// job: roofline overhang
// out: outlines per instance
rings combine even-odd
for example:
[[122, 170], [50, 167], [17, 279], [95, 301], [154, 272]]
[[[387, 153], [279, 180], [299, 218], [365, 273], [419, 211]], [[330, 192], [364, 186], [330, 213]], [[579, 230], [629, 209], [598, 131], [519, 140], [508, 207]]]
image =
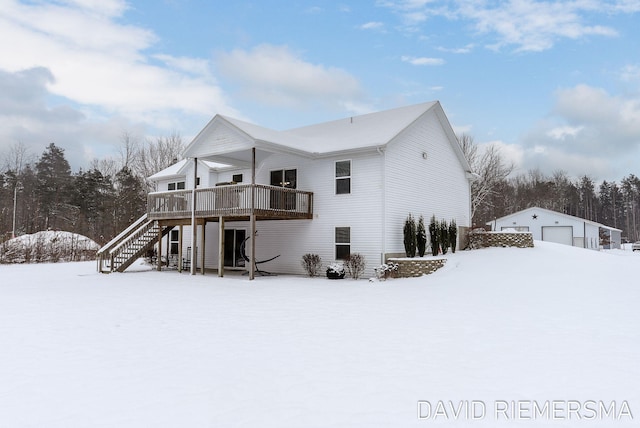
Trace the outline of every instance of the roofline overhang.
[[490, 225], [497, 221], [503, 221], [523, 212], [533, 210], [540, 210], [571, 219], [583, 222], [590, 225], [611, 230], [623, 232], [621, 231], [623, 230], [615, 228], [590, 220], [571, 215], [540, 207], [535, 206], [533, 207], [529, 207], [496, 219], [490, 221], [485, 223], [486, 225]]

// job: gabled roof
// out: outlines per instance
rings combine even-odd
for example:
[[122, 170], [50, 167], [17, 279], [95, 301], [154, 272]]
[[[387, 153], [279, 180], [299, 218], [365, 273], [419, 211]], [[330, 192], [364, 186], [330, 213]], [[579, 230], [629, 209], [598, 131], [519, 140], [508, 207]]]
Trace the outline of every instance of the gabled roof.
[[166, 179], [173, 177], [179, 177], [180, 173], [179, 172], [182, 168], [187, 162], [187, 160], [183, 159], [172, 165], [148, 177], [149, 180], [157, 180], [161, 178]]
[[[186, 170], [190, 163], [187, 159], [182, 159], [176, 163], [154, 174], [147, 179], [154, 181], [162, 179], [180, 178], [184, 178], [186, 174]], [[230, 166], [228, 165], [206, 161], [198, 160], [199, 167], [203, 167], [212, 170], [216, 170], [226, 168]]]
[[378, 112], [355, 116], [308, 126], [293, 129], [285, 132], [304, 144], [304, 149], [313, 153], [326, 154], [324, 153], [384, 146], [420, 117], [439, 103], [434, 101]]
[[247, 162], [250, 148], [255, 147], [259, 156], [264, 156], [268, 153], [279, 152], [292, 152], [302, 156], [319, 157], [345, 152], [379, 148], [385, 146], [427, 112], [434, 110], [452, 146], [465, 170], [470, 169], [455, 135], [438, 101], [433, 101], [372, 113], [281, 131], [274, 130], [240, 120], [217, 114], [192, 141], [187, 147], [182, 155], [186, 158], [196, 157], [203, 158], [218, 156], [222, 160], [225, 154], [234, 153], [234, 157], [226, 158]]
[[[594, 221], [588, 220], [578, 217], [539, 207], [531, 207], [524, 209], [497, 219], [494, 221], [502, 221], [507, 220], [511, 218], [526, 212], [540, 211], [544, 212], [571, 220], [584, 222], [591, 225], [611, 230], [617, 231], [621, 231], [621, 229], [614, 228]], [[486, 223], [488, 225], [493, 224], [494, 220]]]

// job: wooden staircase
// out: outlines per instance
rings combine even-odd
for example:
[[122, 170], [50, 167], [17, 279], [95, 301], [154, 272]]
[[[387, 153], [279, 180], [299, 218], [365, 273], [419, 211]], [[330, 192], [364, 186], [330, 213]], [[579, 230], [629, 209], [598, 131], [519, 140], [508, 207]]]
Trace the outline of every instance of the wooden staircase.
[[[155, 220], [149, 220], [146, 213], [139, 219], [117, 236], [99, 250], [96, 255], [98, 267], [98, 271], [102, 273], [122, 272], [143, 255], [157, 242], [160, 230], [160, 224]], [[167, 227], [162, 230], [162, 236], [164, 236], [173, 228]]]

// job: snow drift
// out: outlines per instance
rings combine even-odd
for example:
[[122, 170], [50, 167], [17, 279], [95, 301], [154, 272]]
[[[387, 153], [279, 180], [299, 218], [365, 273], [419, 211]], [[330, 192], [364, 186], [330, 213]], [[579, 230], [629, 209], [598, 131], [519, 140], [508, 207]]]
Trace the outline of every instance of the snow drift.
[[94, 259], [96, 252], [100, 247], [96, 242], [85, 236], [74, 233], [62, 231], [41, 231], [36, 233], [24, 235], [11, 239], [0, 244], [0, 263], [32, 263], [55, 262], [82, 261]]

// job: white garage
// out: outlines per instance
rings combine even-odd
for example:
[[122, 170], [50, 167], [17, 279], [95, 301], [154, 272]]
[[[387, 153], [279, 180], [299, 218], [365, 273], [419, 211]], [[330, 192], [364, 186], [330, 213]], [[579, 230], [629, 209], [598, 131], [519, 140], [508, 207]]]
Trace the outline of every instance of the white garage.
[[499, 218], [486, 224], [494, 231], [513, 229], [520, 231], [528, 231], [532, 233], [534, 240], [540, 240], [596, 250], [603, 248], [620, 248], [621, 238], [621, 230], [592, 221], [538, 207], [533, 207]]
[[541, 237], [543, 241], [553, 242], [568, 245], [574, 245], [573, 226], [542, 226], [542, 232]]

